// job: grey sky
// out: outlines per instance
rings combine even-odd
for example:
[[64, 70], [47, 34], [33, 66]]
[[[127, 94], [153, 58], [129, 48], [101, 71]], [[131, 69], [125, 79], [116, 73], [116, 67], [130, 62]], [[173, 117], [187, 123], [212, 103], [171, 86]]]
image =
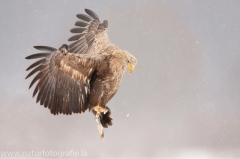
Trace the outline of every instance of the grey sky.
[[[120, 1], [106, 0], [102, 1], [84, 0], [0, 0], [0, 55], [0, 69], [1, 73], [0, 84], [0, 128], [0, 151], [55, 150], [53, 151], [84, 150], [88, 152], [88, 158], [110, 158], [114, 157], [123, 158], [178, 158], [182, 157], [223, 158], [240, 158], [240, 67], [240, 0], [184, 0], [180, 1], [170, 0], [124, 0]], [[24, 60], [26, 56], [37, 52], [32, 46], [39, 45], [45, 45], [58, 48], [64, 43], [70, 44], [66, 40], [72, 35], [69, 31], [77, 19], [75, 15], [84, 12], [84, 8], [89, 8], [98, 14], [101, 20], [107, 19], [109, 23], [109, 39], [123, 50], [128, 50], [138, 59], [138, 63], [133, 74], [126, 73], [123, 79], [120, 90], [108, 105], [112, 109], [113, 121], [113, 126], [105, 130], [106, 139], [103, 143], [99, 138], [94, 116], [90, 113], [67, 116], [62, 115], [54, 116], [50, 114], [48, 110], [35, 103], [36, 99], [32, 99], [33, 89], [27, 90], [31, 80], [23, 80], [27, 74], [25, 70], [32, 61]]]

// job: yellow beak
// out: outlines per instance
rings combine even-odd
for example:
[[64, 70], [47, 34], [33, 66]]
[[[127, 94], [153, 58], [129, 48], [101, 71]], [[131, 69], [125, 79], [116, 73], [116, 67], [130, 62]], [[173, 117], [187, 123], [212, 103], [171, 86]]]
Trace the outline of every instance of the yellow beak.
[[132, 73], [134, 69], [135, 65], [131, 64], [129, 64], [128, 67], [130, 73]]

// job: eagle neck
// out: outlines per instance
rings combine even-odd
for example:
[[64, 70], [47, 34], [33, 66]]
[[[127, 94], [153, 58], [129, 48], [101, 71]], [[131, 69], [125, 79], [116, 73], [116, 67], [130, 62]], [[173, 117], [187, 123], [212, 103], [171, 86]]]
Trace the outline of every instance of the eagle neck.
[[123, 55], [123, 53], [119, 51], [120, 52], [115, 52], [111, 55], [110, 64], [112, 72], [118, 76], [118, 77], [122, 77], [123, 73], [124, 73], [127, 66], [125, 55], [124, 53]]

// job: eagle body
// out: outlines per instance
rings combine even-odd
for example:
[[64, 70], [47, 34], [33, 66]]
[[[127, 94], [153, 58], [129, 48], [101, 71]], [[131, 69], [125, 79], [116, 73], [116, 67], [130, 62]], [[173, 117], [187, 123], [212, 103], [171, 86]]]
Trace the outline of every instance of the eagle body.
[[90, 109], [97, 105], [99, 105], [105, 107], [108, 102], [116, 93], [120, 85], [121, 80], [126, 69], [127, 65], [124, 64], [121, 59], [117, 56], [116, 57], [117, 52], [112, 52], [108, 57], [108, 59], [104, 65], [100, 70], [95, 72], [92, 77], [91, 82], [90, 89], [91, 87], [91, 93], [88, 100]]
[[137, 63], [136, 58], [128, 52], [120, 49], [108, 39], [107, 32], [108, 22], [105, 20], [101, 23], [97, 15], [92, 11], [88, 9], [84, 9], [88, 15], [82, 14], [78, 14], [77, 17], [81, 19], [74, 24], [79, 28], [74, 28], [70, 31], [77, 34], [70, 38], [69, 41], [75, 41], [69, 45], [64, 44], [58, 49], [47, 46], [35, 46], [36, 49], [45, 52], [36, 53], [25, 58], [28, 59], [40, 59], [28, 67], [27, 70], [33, 70], [25, 77], [28, 78], [37, 72], [37, 74], [33, 79], [29, 87], [30, 89], [36, 81], [37, 83], [33, 93], [33, 97], [37, 94], [37, 103], [40, 102], [44, 107], [49, 108], [51, 113], [55, 115], [60, 114], [70, 115], [73, 113], [83, 113], [87, 110], [92, 111], [96, 118], [99, 133], [102, 139], [104, 136], [102, 129], [112, 125], [111, 110], [106, 106], [109, 101], [116, 93], [120, 85], [121, 80], [127, 67], [131, 73]]

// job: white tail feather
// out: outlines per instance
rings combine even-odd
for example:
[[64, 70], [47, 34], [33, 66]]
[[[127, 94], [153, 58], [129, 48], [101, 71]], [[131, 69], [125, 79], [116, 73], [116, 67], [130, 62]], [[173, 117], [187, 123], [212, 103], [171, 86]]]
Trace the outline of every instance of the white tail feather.
[[98, 130], [100, 136], [103, 141], [104, 139], [104, 134], [103, 127], [100, 121], [100, 117], [98, 116], [96, 119]]

